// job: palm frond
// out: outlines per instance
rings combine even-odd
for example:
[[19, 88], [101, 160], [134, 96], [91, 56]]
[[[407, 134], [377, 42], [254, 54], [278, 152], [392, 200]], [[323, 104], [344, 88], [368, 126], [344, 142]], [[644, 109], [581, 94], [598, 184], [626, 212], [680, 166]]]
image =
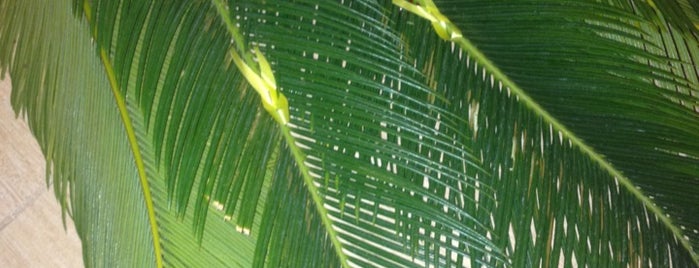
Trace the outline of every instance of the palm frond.
[[[556, 194], [563, 198], [576, 194], [581, 207], [587, 190], [590, 208], [548, 207], [542, 216], [539, 211], [502, 217], [502, 234], [509, 223], [515, 235], [509, 241], [512, 251], [517, 251], [513, 245], [529, 234], [516, 234], [530, 228], [533, 241], [537, 228], [543, 224], [550, 240], [553, 234], [570, 234], [570, 226], [575, 226], [575, 239], [556, 245], [555, 241], [539, 250], [549, 252], [546, 258], [526, 264], [571, 262], [571, 256], [589, 256], [599, 235], [616, 237], [596, 244], [609, 244], [608, 249], [600, 249], [606, 261], [644, 265], [684, 262], [688, 265], [696, 264], [696, 219], [686, 212], [698, 204], [690, 196], [697, 190], [679, 186], [696, 184], [698, 172], [679, 163], [696, 166], [696, 102], [696, 68], [688, 51], [696, 50], [696, 40], [675, 35], [664, 39], [684, 40], [681, 44], [664, 45], [662, 35], [672, 35], [672, 28], [650, 28], [652, 18], [642, 17], [636, 10], [590, 3], [536, 2], [517, 2], [497, 3], [440, 1], [436, 3], [474, 45], [465, 49], [467, 65], [475, 66], [463, 72], [481, 76], [481, 81], [442, 85], [446, 91], [451, 87], [473, 90], [473, 95], [480, 97], [471, 102], [486, 120], [484, 132], [476, 137], [499, 137], [482, 143], [483, 154], [494, 151], [500, 155], [489, 162], [502, 178], [530, 178], [526, 193], [520, 192], [514, 196], [531, 196], [531, 191], [548, 192], [544, 197], [533, 197], [538, 202], [551, 206], [551, 183], [555, 182]], [[538, 150], [556, 144], [577, 147], [592, 163], [567, 158], [577, 149], [565, 149], [555, 158], [537, 158]], [[584, 224], [571, 221], [571, 211], [606, 219], [610, 223]], [[667, 252], [643, 252], [661, 238], [649, 238], [649, 232], [678, 242], [667, 244]], [[570, 244], [587, 237], [588, 250], [571, 250]], [[488, 100], [485, 96], [504, 94], [516, 100], [507, 102]], [[544, 118], [524, 118], [519, 106], [524, 106]], [[639, 232], [624, 239], [611, 230], [625, 230]], [[594, 236], [586, 235], [577, 226], [595, 226]], [[622, 212], [612, 203], [624, 203], [627, 209], [644, 213]], [[422, 65], [455, 66], [454, 62], [428, 62]], [[512, 148], [512, 158], [499, 158], [508, 148]], [[543, 181], [540, 189], [534, 184], [537, 172]], [[562, 184], [579, 186], [561, 191]], [[685, 51], [683, 60], [677, 56], [675, 50]], [[491, 118], [498, 118], [496, 126], [488, 126]], [[495, 192], [508, 192], [513, 183]], [[504, 118], [520, 119], [503, 125]], [[658, 234], [653, 228], [665, 229], [668, 233]], [[513, 254], [513, 259], [524, 261], [523, 256]], [[528, 10], [536, 11], [536, 16], [528, 16]], [[637, 202], [640, 207], [634, 208], [627, 204]], [[562, 7], [577, 5], [566, 12]], [[606, 206], [619, 212], [604, 211]], [[479, 88], [496, 92], [477, 92]], [[618, 243], [631, 240], [631, 245]], [[656, 227], [652, 227], [652, 220], [657, 220]], [[525, 165], [516, 167], [524, 159]], [[517, 154], [525, 154], [522, 160]], [[645, 220], [645, 228], [639, 223]]]
[[[83, 243], [86, 266], [110, 266], [116, 264], [138, 267], [155, 265], [155, 257], [142, 190], [121, 120], [102, 63], [98, 57], [83, 57], [73, 55], [95, 55], [95, 47], [86, 23], [75, 18], [67, 7], [68, 2], [53, 1], [49, 4], [37, 2], [9, 3], [3, 1], [3, 14], [17, 14], [8, 25], [14, 26], [13, 31], [3, 31], [2, 59], [11, 59], [9, 70], [20, 70], [29, 68], [27, 72], [12, 72], [13, 78], [18, 81], [14, 86], [13, 103], [18, 111], [26, 112], [31, 119], [31, 126], [40, 143], [50, 165], [57, 195], [76, 222], [76, 228]], [[192, 233], [192, 212], [180, 217], [168, 211], [166, 183], [154, 176], [151, 184], [164, 248], [166, 262], [173, 265], [182, 264], [249, 266], [254, 246], [254, 239], [236, 232], [234, 226], [220, 222], [212, 223], [202, 244], [208, 246], [202, 249]], [[136, 129], [142, 132], [143, 119], [133, 113]], [[152, 160], [147, 158], [149, 174], [154, 174]], [[140, 138], [146, 145], [151, 141]], [[147, 149], [145, 155], [153, 155]]]
[[[0, 46], [0, 67], [13, 75], [13, 106], [26, 114], [50, 165], [57, 195], [73, 218], [84, 245], [87, 266], [125, 265], [130, 266], [346, 267], [479, 266], [696, 266], [699, 231], [697, 184], [699, 176], [698, 55], [696, 7], [691, 1], [624, 2], [550, 1], [390, 1], [61, 1], [0, 1]], [[280, 96], [288, 100], [288, 119], [280, 120], [249, 72], [272, 76]]]
[[[461, 142], [469, 139], [468, 134], [458, 130], [463, 120], [453, 117], [439, 106], [447, 103], [429, 89], [417, 87], [419, 74], [405, 61], [396, 49], [399, 44], [399, 37], [384, 29], [384, 16], [375, 4], [358, 2], [344, 4], [312, 2], [230, 5], [230, 10], [249, 10], [241, 25], [275, 64], [281, 89], [289, 100], [292, 114], [290, 127], [295, 140], [289, 146], [301, 148], [306, 156], [302, 163], [310, 170], [302, 176], [311, 176], [318, 186], [344, 253], [350, 262], [361, 266], [372, 264], [395, 266], [409, 265], [414, 262], [443, 261], [432, 250], [446, 249], [463, 259], [469, 251], [503, 261], [497, 251], [483, 234], [464, 228], [464, 224], [486, 231], [485, 224], [477, 221], [462, 208], [474, 198], [460, 192], [478, 184], [465, 169], [480, 170], [476, 157], [468, 153], [468, 148]], [[455, 193], [451, 197], [422, 186], [430, 183], [436, 188], [450, 189]], [[429, 216], [446, 209], [448, 214], [438, 218]], [[487, 185], [482, 185], [483, 196], [489, 196]], [[425, 240], [418, 238], [426, 234], [437, 237]], [[337, 33], [339, 28], [345, 28], [346, 33]], [[294, 36], [279, 34], [294, 31]]]

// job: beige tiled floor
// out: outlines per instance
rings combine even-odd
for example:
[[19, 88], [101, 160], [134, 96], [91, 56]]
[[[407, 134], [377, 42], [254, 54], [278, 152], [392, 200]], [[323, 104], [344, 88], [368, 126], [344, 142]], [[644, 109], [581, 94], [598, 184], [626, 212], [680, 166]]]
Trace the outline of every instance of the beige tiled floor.
[[46, 188], [44, 159], [38, 146], [24, 121], [16, 118], [10, 106], [10, 84], [8, 79], [0, 82], [0, 267], [82, 267], [80, 241], [75, 232], [72, 221], [67, 222], [67, 230], [63, 227], [60, 208], [51, 189]]

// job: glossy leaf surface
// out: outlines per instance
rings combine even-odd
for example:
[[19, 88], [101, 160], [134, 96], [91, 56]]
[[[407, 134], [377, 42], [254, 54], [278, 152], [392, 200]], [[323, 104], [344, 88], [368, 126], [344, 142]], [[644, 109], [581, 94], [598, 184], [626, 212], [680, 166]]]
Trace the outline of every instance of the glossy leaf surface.
[[26, 1], [0, 1], [0, 67], [13, 77], [13, 104], [17, 112], [26, 114], [50, 166], [50, 177], [67, 214], [75, 220], [87, 266], [300, 267], [478, 267], [482, 266], [697, 267], [699, 240], [699, 90], [696, 5], [688, 1], [431, 1], [138, 1]]

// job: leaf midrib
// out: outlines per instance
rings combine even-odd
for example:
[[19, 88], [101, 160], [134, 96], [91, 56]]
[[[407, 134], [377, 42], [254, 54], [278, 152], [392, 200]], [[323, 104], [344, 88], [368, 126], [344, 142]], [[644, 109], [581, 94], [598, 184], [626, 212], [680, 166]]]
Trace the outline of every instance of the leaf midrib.
[[[283, 123], [278, 120], [274, 120], [279, 124], [279, 129], [284, 137], [288, 147], [292, 154], [306, 186], [315, 206], [320, 219], [326, 230], [328, 237], [331, 242], [342, 267], [350, 267], [347, 254], [342, 251], [343, 248], [338, 235], [334, 228], [328, 212], [324, 205], [323, 199], [308, 168], [304, 163], [306, 156], [300, 147], [296, 143], [296, 139], [292, 134], [292, 128], [290, 123]], [[243, 36], [237, 31], [239, 30], [233, 23], [227, 12], [227, 6], [220, 0], [212, 0], [218, 14], [222, 20], [232, 38], [233, 43], [236, 47], [230, 49], [230, 54], [237, 55], [236, 48], [243, 53], [242, 58], [251, 59], [251, 56], [243, 49], [245, 46]], [[283, 95], [280, 91], [278, 94]], [[253, 83], [248, 81], [251, 85]]]
[[[121, 93], [121, 89], [118, 84], [112, 62], [105, 48], [99, 47], [99, 54], [110, 84], [110, 88], [112, 92], [124, 126], [128, 141], [134, 156], [134, 160], [142, 189], [148, 217], [150, 229], [153, 237], [153, 246], [156, 263], [156, 267], [160, 268], [163, 267], [162, 253], [160, 242], [160, 238], [153, 201], [144, 163], [130, 116], [128, 112], [126, 103]], [[92, 10], [88, 1], [84, 1], [83, 10], [87, 21], [89, 25], [93, 25], [92, 16]], [[93, 38], [96, 38], [97, 33], [96, 30], [92, 32]]]

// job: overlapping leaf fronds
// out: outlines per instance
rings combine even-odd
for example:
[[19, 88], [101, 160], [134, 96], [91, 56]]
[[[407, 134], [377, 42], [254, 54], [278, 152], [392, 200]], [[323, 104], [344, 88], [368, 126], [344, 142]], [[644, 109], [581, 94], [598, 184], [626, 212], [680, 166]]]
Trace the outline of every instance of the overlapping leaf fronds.
[[[696, 266], [698, 216], [699, 134], [696, 21], [693, 2], [479, 1], [437, 1], [431, 12], [441, 11], [450, 31], [459, 30], [464, 36], [442, 41], [429, 22], [387, 1], [119, 1], [45, 1], [0, 2], [0, 37], [0, 65], [13, 76], [13, 106], [25, 112], [52, 168], [58, 196], [75, 220], [88, 266], [123, 265], [300, 267], [527, 266]], [[233, 48], [250, 64], [262, 54], [270, 63], [279, 90], [289, 101], [290, 123], [272, 120], [230, 56]], [[431, 1], [417, 0], [402, 3], [426, 8]], [[225, 20], [234, 21], [238, 36], [224, 25]]]
[[[575, 14], [551, 15], [559, 27], [548, 26], [535, 28], [525, 19], [512, 22], [520, 27], [504, 34], [504, 27], [486, 23], [491, 20], [466, 11], [483, 5], [451, 7], [449, 16], [466, 29], [479, 28], [483, 33], [468, 33], [481, 48], [538, 102], [601, 154], [661, 207], [663, 207], [696, 248], [699, 220], [692, 211], [699, 207], [698, 199], [689, 197], [695, 194], [697, 182], [697, 117], [697, 80], [696, 57], [697, 41], [693, 35], [685, 35], [668, 24], [658, 27], [647, 22], [657, 20], [657, 14], [633, 18], [637, 14], [646, 14], [644, 5], [619, 5], [612, 7], [590, 6], [586, 9], [608, 9], [625, 15], [610, 20], [608, 16], [585, 16], [575, 21]], [[518, 49], [507, 49], [503, 54], [502, 43], [490, 41], [515, 36], [518, 32], [546, 33], [541, 35], [531, 34], [518, 43]], [[525, 9], [527, 5], [519, 6], [512, 4], [498, 10], [504, 16], [518, 8]], [[563, 31], [555, 38], [543, 37], [558, 27], [570, 29], [570, 33]], [[578, 42], [584, 36], [593, 37], [602, 36], [593, 43]], [[560, 63], [553, 67], [546, 58], [554, 54]], [[577, 51], [586, 51], [587, 57], [575, 56]], [[533, 51], [529, 53], [517, 53], [520, 51]]]
[[[692, 35], [683, 35], [669, 27], [651, 28], [648, 22], [659, 18], [636, 16], [643, 7], [601, 5], [592, 3], [532, 2], [485, 3], [476, 1], [440, 2], [436, 3], [479, 49], [465, 47], [467, 73], [474, 72], [468, 83], [439, 83], [446, 90], [460, 87], [469, 90], [471, 119], [475, 112], [483, 134], [477, 134], [476, 144], [487, 158], [490, 152], [511, 150], [511, 154], [496, 153], [488, 162], [503, 182], [491, 182], [498, 193], [507, 192], [525, 199], [506, 201], [519, 208], [516, 215], [496, 214], [493, 225], [509, 235], [510, 254], [519, 265], [536, 266], [542, 263], [586, 264], [596, 266], [612, 263], [640, 265], [667, 264], [696, 265], [696, 218], [691, 211], [697, 207], [697, 200], [688, 196], [696, 191], [696, 121], [696, 69], [691, 51], [697, 47]], [[554, 118], [528, 118], [521, 105], [535, 111], [542, 108]], [[456, 54], [440, 62], [425, 58], [425, 66], [455, 66]], [[576, 150], [565, 149], [566, 145], [577, 147], [594, 163], [586, 164], [584, 160], [571, 161]], [[589, 208], [570, 206], [573, 201], [550, 203], [550, 199], [576, 200], [581, 207], [588, 200]], [[667, 241], [659, 244], [666, 250], [648, 252], [647, 248], [655, 248], [664, 235]], [[508, 103], [493, 97], [502, 94], [515, 99]], [[625, 204], [625, 212], [613, 211], [618, 203]], [[525, 93], [506, 83], [511, 78]], [[542, 236], [542, 229], [546, 244], [539, 245], [535, 239]], [[538, 148], [551, 155], [540, 157]], [[540, 252], [534, 257], [524, 258], [532, 252]], [[558, 119], [567, 127], [556, 127]], [[654, 229], [664, 229], [670, 233], [659, 233]], [[655, 203], [669, 212], [662, 212], [656, 207]], [[628, 197], [620, 188], [634, 194]], [[486, 55], [473, 54], [481, 49]], [[422, 39], [410, 43], [425, 44]], [[584, 223], [595, 218], [596, 224]], [[504, 70], [504, 76], [493, 70]], [[596, 15], [581, 10], [594, 10]], [[566, 12], [564, 6], [575, 7]], [[450, 81], [443, 77], [434, 81]], [[486, 65], [492, 60], [496, 67]], [[667, 38], [676, 40], [668, 45]], [[514, 122], [502, 124], [508, 118]], [[632, 208], [635, 201], [640, 207]]]
[[[496, 262], [503, 261], [484, 234], [487, 230], [483, 223], [476, 221], [463, 207], [474, 201], [473, 190], [478, 184], [471, 175], [481, 168], [463, 141], [469, 141], [468, 132], [458, 129], [465, 122], [442, 109], [446, 103], [442, 97], [419, 85], [421, 77], [403, 58], [397, 49], [400, 44], [398, 37], [384, 29], [384, 16], [374, 4], [358, 2], [344, 4], [307, 2], [293, 3], [230, 5], [230, 10], [248, 10], [246, 17], [241, 18], [241, 25], [276, 65], [278, 81], [291, 104], [292, 120], [290, 127], [295, 140], [290, 146], [299, 148], [307, 155], [302, 164], [309, 168], [303, 176], [312, 176], [323, 197], [335, 230], [348, 262], [363, 266], [373, 264], [392, 266], [424, 262], [441, 262], [445, 259], [431, 250], [448, 250], [463, 260], [469, 253], [487, 255]], [[491, 193], [484, 184], [482, 191], [483, 198], [488, 198]], [[436, 190], [448, 188], [454, 193], [446, 196]], [[449, 213], [437, 218], [431, 216], [445, 210]], [[279, 32], [295, 32], [293, 36], [279, 34]], [[349, 28], [347, 33], [336, 31], [343, 27]], [[426, 239], [421, 238], [426, 234], [434, 237]]]

